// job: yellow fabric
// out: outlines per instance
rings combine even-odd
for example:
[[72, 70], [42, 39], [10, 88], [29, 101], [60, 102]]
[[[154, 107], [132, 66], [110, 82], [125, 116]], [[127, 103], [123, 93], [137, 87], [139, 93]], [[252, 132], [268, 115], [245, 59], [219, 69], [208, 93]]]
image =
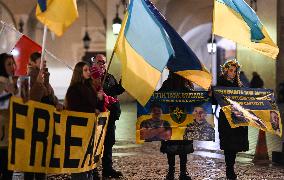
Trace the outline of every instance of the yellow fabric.
[[41, 11], [38, 4], [36, 10], [36, 16], [39, 21], [44, 24], [52, 31], [58, 36], [61, 36], [72, 23], [78, 18], [78, 14], [76, 0], [48, 0], [47, 3], [47, 8], [45, 12], [41, 12]]
[[[49, 105], [33, 101], [28, 101], [27, 103], [23, 103], [21, 98], [12, 97], [10, 107], [9, 145], [8, 157], [9, 161], [8, 167], [10, 170], [26, 172], [55, 173], [75, 173], [88, 171], [93, 169], [99, 165], [102, 156], [104, 140], [108, 121], [109, 112], [102, 112], [97, 117], [95, 113], [88, 113], [65, 111], [59, 112], [55, 110], [54, 106]], [[36, 131], [43, 132], [48, 129], [46, 141], [46, 151], [43, 151], [43, 142], [38, 141], [34, 145], [32, 142], [34, 127], [35, 126], [34, 122], [38, 122], [38, 127]], [[14, 150], [12, 149], [13, 141], [13, 128], [15, 132], [15, 127], [21, 130], [23, 133], [24, 138], [15, 138]], [[46, 114], [48, 114], [49, 119], [47, 121], [41, 118], [33, 120], [40, 114], [34, 110], [37, 109]], [[94, 147], [89, 150], [94, 154], [90, 160], [90, 154], [85, 157], [88, 147], [92, 142], [94, 143]], [[55, 167], [50, 165], [51, 157], [59, 159], [59, 165]], [[31, 151], [32, 147], [35, 147], [35, 160], [34, 164], [30, 164], [32, 155]], [[76, 159], [78, 162], [78, 166], [74, 167], [70, 167], [71, 163], [67, 161]], [[67, 120], [72, 117], [79, 117], [84, 118], [85, 125], [78, 125], [79, 120], [81, 123], [83, 119], [73, 119]], [[59, 136], [60, 140], [59, 144], [54, 143], [54, 136]], [[54, 118], [54, 113], [58, 114], [60, 122], [56, 122]], [[81, 143], [75, 144], [71, 142], [71, 137], [73, 142], [76, 137]], [[15, 156], [15, 163], [11, 162], [13, 153]], [[15, 104], [20, 105], [20, 109], [13, 108]], [[24, 112], [26, 108], [27, 110], [26, 116], [19, 113]], [[45, 156], [45, 165], [42, 165], [44, 154]], [[93, 134], [94, 136], [94, 141], [90, 141]], [[54, 146], [54, 152], [52, 157], [52, 148]], [[68, 125], [67, 122], [72, 123], [72, 126]], [[70, 155], [66, 153], [70, 149]], [[66, 133], [68, 128], [70, 134]], [[67, 143], [67, 139], [69, 139], [69, 146]], [[47, 126], [45, 122], [49, 122]], [[97, 162], [93, 160], [97, 158]], [[88, 161], [91, 160], [91, 165]]]
[[277, 56], [279, 52], [279, 48], [278, 47], [269, 36], [263, 25], [263, 27], [262, 31], [265, 37], [261, 42], [257, 43], [251, 41], [251, 36], [250, 29], [247, 25], [246, 23], [240, 15], [236, 13], [224, 4], [219, 2], [215, 1], [214, 5], [213, 24], [213, 29], [212, 29], [214, 34], [224, 37], [233, 41], [244, 45], [245, 46], [262, 54], [270, 57], [274, 59], [276, 59]]
[[175, 72], [181, 76], [186, 77], [184, 78], [188, 79], [193, 82], [205, 89], [207, 89], [211, 86], [212, 78], [211, 74], [205, 71], [195, 70], [185, 70], [187, 71], [183, 71]]
[[[187, 128], [187, 125], [192, 123], [194, 121], [193, 118], [194, 118], [192, 114], [187, 114], [186, 119], [180, 124], [179, 124], [172, 120], [172, 118], [170, 114], [162, 114], [161, 117], [161, 119], [167, 121], [171, 126], [170, 125], [172, 132], [171, 139], [169, 140], [184, 140], [184, 135]], [[141, 124], [143, 121], [151, 119], [153, 117], [150, 115], [143, 115], [137, 118], [136, 127], [136, 142], [137, 144], [141, 144], [145, 142], [145, 140], [142, 140], [140, 136]], [[214, 129], [215, 124], [214, 123], [214, 116], [211, 114], [207, 114], [206, 120]]]
[[[273, 110], [276, 114], [277, 112], [279, 119], [280, 117], [279, 126], [279, 130], [274, 130], [272, 127], [271, 121], [272, 121], [270, 116], [271, 110], [249, 110], [253, 113], [258, 117], [259, 117], [264, 124], [265, 124], [265, 128], [258, 125], [248, 116], [245, 116], [248, 122], [245, 122], [236, 124], [233, 122], [232, 115], [232, 109], [230, 105], [229, 105], [222, 107], [222, 109], [225, 114], [226, 118], [228, 121], [231, 127], [234, 128], [242, 126], [251, 126], [262, 130], [268, 132], [272, 134], [278, 135], [280, 138], [282, 135], [282, 126], [281, 119], [279, 111], [275, 110]], [[248, 114], [249, 114], [248, 110], [247, 113]]]
[[140, 104], [145, 105], [153, 93], [160, 78], [161, 72], [156, 69], [146, 62], [130, 45], [124, 36], [123, 31], [124, 33], [125, 24], [128, 14], [126, 14], [122, 25], [118, 39], [116, 43], [115, 52], [121, 62], [122, 66], [122, 85], [130, 95], [132, 95]]

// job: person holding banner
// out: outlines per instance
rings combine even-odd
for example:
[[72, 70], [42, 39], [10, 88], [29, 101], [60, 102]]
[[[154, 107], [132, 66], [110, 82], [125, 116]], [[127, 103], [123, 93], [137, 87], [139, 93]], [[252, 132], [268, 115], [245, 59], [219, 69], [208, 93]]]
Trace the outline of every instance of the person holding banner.
[[[92, 83], [91, 74], [89, 69], [89, 65], [85, 62], [81, 61], [76, 64], [73, 73], [70, 85], [68, 88], [65, 99], [65, 106], [67, 110], [81, 112], [94, 113], [98, 113], [103, 111], [104, 104], [103, 97], [103, 92], [97, 92]], [[93, 171], [88, 171], [90, 172], [75, 173], [71, 173], [71, 179], [78, 180], [82, 180], [84, 179], [89, 180], [93, 179]]]
[[41, 53], [37, 52], [35, 52], [30, 55], [30, 61], [28, 69], [28, 74], [30, 77], [30, 82], [31, 86], [30, 93], [31, 100], [32, 100], [52, 105], [54, 105], [58, 111], [63, 109], [63, 105], [59, 103], [58, 99], [57, 98], [54, 93], [54, 91], [49, 82], [49, 78], [50, 74], [48, 71], [48, 68], [46, 68], [46, 62], [44, 62], [44, 67], [41, 71], [40, 69], [41, 59]]
[[[44, 68], [40, 70], [41, 58], [41, 53], [37, 52], [35, 52], [30, 55], [30, 60], [28, 70], [28, 76], [30, 76], [30, 99], [36, 101], [55, 106], [57, 110], [61, 110], [63, 109], [63, 105], [59, 103], [58, 98], [54, 95], [54, 91], [49, 82], [49, 77], [50, 75], [47, 68], [46, 67], [46, 62], [44, 62]], [[27, 180], [35, 178], [36, 180], [40, 180], [45, 179], [45, 174], [41, 173], [25, 172], [24, 175], [24, 179]]]
[[[218, 127], [220, 142], [220, 148], [224, 151], [226, 167], [226, 177], [229, 179], [236, 179], [237, 175], [235, 174], [234, 167], [237, 152], [247, 151], [249, 150], [248, 131], [248, 126], [242, 126], [235, 128], [231, 128], [227, 119], [224, 112], [220, 110], [218, 122]], [[217, 86], [230, 87], [241, 87], [243, 86], [241, 82], [239, 77], [240, 71], [240, 65], [236, 59], [232, 59], [226, 61], [222, 67], [222, 72], [217, 81]]]
[[[169, 168], [166, 177], [167, 180], [174, 180], [175, 168], [175, 155], [179, 155], [180, 159], [180, 174], [179, 179], [182, 180], [191, 180], [191, 177], [188, 175], [186, 166], [187, 162], [187, 154], [194, 152], [193, 145], [193, 141], [191, 140], [169, 140], [165, 141], [162, 141], [160, 151], [167, 154], [168, 164]], [[193, 84], [187, 80], [180, 76], [172, 72], [170, 72], [168, 78], [163, 84], [159, 91], [177, 91], [181, 92], [182, 91], [186, 92], [194, 90], [193, 89]]]
[[16, 67], [15, 61], [12, 55], [9, 55], [5, 53], [1, 53], [3, 54], [0, 54], [0, 95], [6, 96], [8, 98], [4, 98], [0, 103], [0, 179], [7, 180], [11, 180], [12, 178], [13, 172], [8, 170], [8, 141], [9, 121], [9, 101], [10, 95], [13, 95], [17, 93], [17, 87], [15, 83], [13, 82], [12, 77], [15, 73]]
[[[110, 178], [118, 178], [124, 175], [119, 171], [118, 171], [113, 168], [112, 153], [112, 148], [115, 143], [115, 121], [120, 119], [119, 118], [121, 113], [120, 104], [118, 100], [117, 102], [110, 105], [108, 109], [110, 112], [109, 121], [108, 123], [106, 135], [104, 143], [104, 149], [102, 161], [103, 172], [102, 173], [103, 177]], [[106, 58], [103, 54], [99, 54], [94, 58], [92, 59], [93, 63], [93, 65], [91, 68], [91, 73], [96, 67], [100, 69], [101, 69], [102, 73], [103, 73], [101, 82], [103, 83], [102, 87], [105, 94], [110, 97], [117, 98], [117, 96], [121, 94], [125, 91], [120, 82], [118, 83], [114, 76], [108, 73], [106, 67], [106, 62], [107, 64]], [[104, 78], [105, 76], [105, 80], [104, 82]]]

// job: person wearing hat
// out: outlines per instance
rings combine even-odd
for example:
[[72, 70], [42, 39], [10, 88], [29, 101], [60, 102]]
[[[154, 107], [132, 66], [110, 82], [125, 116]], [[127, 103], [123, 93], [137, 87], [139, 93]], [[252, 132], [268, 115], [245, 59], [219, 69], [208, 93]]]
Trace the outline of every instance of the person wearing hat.
[[[218, 127], [220, 142], [220, 149], [224, 150], [225, 159], [226, 167], [226, 175], [227, 179], [231, 179], [232, 180], [237, 178], [237, 175], [235, 174], [234, 167], [237, 152], [247, 151], [249, 150], [248, 131], [248, 126], [243, 126], [235, 128], [231, 128], [227, 119], [224, 112], [220, 109], [218, 123]], [[217, 86], [230, 87], [243, 87], [243, 86], [240, 80], [240, 66], [239, 62], [235, 59], [230, 59], [225, 62], [223, 66], [221, 66], [222, 72], [217, 81]]]
[[[112, 148], [115, 143], [115, 121], [119, 119], [121, 113], [120, 104], [118, 100], [117, 102], [112, 104], [107, 108], [110, 112], [109, 120], [104, 144], [104, 149], [102, 161], [102, 176], [108, 178], [118, 178], [122, 176], [123, 176], [121, 172], [116, 170], [113, 168], [112, 153]], [[93, 65], [90, 70], [93, 74], [97, 67], [98, 68], [102, 71], [101, 82], [103, 81], [104, 77], [105, 76], [106, 76], [105, 80], [103, 85], [102, 85], [104, 93], [108, 96], [115, 98], [124, 92], [124, 88], [121, 85], [121, 83], [118, 83], [114, 76], [106, 72], [106, 58], [103, 54], [99, 54], [94, 58], [92, 58]]]

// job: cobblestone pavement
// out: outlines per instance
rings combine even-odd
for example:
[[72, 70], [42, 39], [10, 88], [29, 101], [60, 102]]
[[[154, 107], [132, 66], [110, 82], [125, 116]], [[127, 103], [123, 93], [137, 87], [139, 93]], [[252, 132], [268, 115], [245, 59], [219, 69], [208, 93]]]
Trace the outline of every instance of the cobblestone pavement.
[[[114, 153], [114, 167], [118, 170], [122, 171], [124, 175], [123, 179], [132, 180], [164, 179], [167, 172], [167, 162], [166, 155], [159, 152], [160, 143], [146, 143], [143, 145], [136, 145], [129, 142], [120, 142], [115, 146]], [[212, 151], [211, 152], [203, 149], [196, 149], [194, 153], [189, 155], [188, 156], [187, 170], [193, 180], [218, 180], [225, 179], [225, 167], [223, 155]], [[240, 154], [237, 159], [236, 168], [236, 172], [238, 175], [238, 179], [243, 180], [284, 180], [284, 167], [274, 165], [262, 166], [257, 166], [250, 162], [252, 157], [245, 154]], [[48, 179], [68, 179], [69, 175], [61, 176], [49, 176]], [[178, 178], [179, 174], [179, 159], [177, 155], [176, 162], [176, 172], [175, 177]]]

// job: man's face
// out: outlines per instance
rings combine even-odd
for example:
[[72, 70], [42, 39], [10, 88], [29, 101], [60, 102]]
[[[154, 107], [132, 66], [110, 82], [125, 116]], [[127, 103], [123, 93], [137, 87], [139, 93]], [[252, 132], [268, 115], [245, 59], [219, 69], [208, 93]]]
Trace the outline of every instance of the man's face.
[[197, 122], [201, 122], [206, 121], [206, 113], [203, 108], [199, 107], [195, 107], [194, 111], [193, 112], [193, 117]]
[[101, 69], [102, 72], [105, 72], [106, 68], [106, 58], [104, 56], [100, 55], [101, 56], [97, 56], [95, 60], [94, 65]]
[[272, 128], [275, 130], [279, 129], [279, 117], [277, 113], [275, 112], [271, 112], [270, 114], [271, 120]]
[[[31, 61], [30, 64], [34, 67], [36, 67], [40, 69], [41, 61], [41, 59], [39, 58], [34, 61]], [[43, 67], [46, 67], [46, 61], [43, 62]]]
[[153, 107], [152, 112], [151, 110], [152, 118], [153, 119], [160, 119], [162, 114], [162, 109], [159, 107]]

